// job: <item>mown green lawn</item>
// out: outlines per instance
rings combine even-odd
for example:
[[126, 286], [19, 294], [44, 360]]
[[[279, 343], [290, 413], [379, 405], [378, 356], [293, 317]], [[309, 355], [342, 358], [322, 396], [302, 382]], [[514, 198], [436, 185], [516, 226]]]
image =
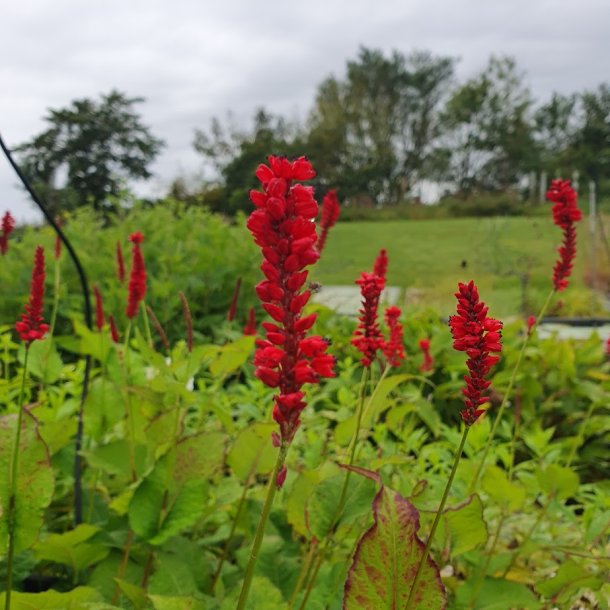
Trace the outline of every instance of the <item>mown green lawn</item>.
[[[561, 232], [548, 217], [500, 217], [479, 219], [471, 218], [409, 221], [340, 223], [331, 230], [325, 251], [315, 273], [315, 279], [323, 284], [352, 284], [362, 270], [370, 270], [379, 249], [385, 246], [390, 258], [388, 284], [406, 288], [406, 307], [436, 306], [443, 315], [454, 310], [453, 294], [458, 281], [475, 280], [485, 301], [489, 304], [493, 314], [504, 317], [518, 314], [521, 308], [523, 278], [530, 277], [526, 297], [531, 311], [538, 310], [551, 287], [552, 268], [561, 239]], [[564, 303], [562, 314], [583, 314], [597, 309], [588, 290], [584, 290], [584, 274], [590, 268], [587, 225], [585, 220], [579, 227], [579, 250], [575, 266], [573, 286], [561, 296]], [[600, 244], [598, 254], [599, 266], [605, 255]]]

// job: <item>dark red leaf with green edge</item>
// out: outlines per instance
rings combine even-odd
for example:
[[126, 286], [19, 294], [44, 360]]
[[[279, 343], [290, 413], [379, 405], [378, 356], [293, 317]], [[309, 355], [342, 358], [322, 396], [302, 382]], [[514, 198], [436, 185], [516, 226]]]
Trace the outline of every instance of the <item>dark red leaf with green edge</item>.
[[[372, 505], [374, 523], [359, 540], [345, 585], [343, 604], [343, 610], [407, 610], [407, 602], [412, 584], [425, 547], [417, 535], [419, 528], [419, 515], [415, 507], [399, 494], [384, 487], [378, 474], [358, 467], [344, 467], [354, 472], [372, 479], [381, 485]], [[437, 566], [428, 556], [409, 610], [444, 610], [446, 606], [446, 595]]]

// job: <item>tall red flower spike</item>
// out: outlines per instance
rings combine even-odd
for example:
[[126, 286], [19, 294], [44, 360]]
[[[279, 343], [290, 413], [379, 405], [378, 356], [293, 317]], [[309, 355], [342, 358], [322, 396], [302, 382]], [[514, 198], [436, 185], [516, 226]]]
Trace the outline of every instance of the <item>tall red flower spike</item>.
[[137, 232], [130, 235], [129, 240], [133, 243], [132, 256], [132, 266], [129, 284], [128, 302], [126, 312], [127, 317], [131, 319], [137, 315], [139, 303], [143, 300], [146, 292], [146, 271], [143, 257], [140, 246], [144, 239], [142, 233]]
[[386, 249], [381, 249], [375, 261], [373, 273], [377, 275], [385, 280], [387, 272], [388, 264], [388, 258]]
[[13, 231], [15, 227], [15, 220], [8, 210], [2, 217], [1, 225], [0, 244], [0, 254], [4, 255], [8, 250], [8, 239], [10, 235]]
[[108, 317], [110, 327], [111, 337], [114, 343], [119, 343], [120, 339], [120, 335], [117, 326], [114, 316], [111, 313]]
[[120, 241], [117, 241], [116, 248], [117, 277], [120, 283], [124, 283], [126, 275], [125, 272], [125, 267], [123, 254], [122, 247]]
[[399, 320], [401, 313], [401, 309], [395, 306], [390, 306], [385, 311], [385, 320], [389, 330], [389, 339], [383, 344], [383, 351], [390, 366], [399, 367], [405, 356], [403, 341], [403, 327]]
[[360, 311], [359, 322], [351, 342], [362, 354], [361, 364], [366, 367], [370, 367], [376, 356], [378, 350], [383, 349], [384, 339], [379, 327], [378, 318], [378, 308], [380, 296], [385, 286], [385, 279], [373, 273], [362, 272], [360, 278], [355, 282], [361, 287], [362, 305]]
[[241, 286], [242, 278], [238, 276], [235, 286], [231, 301], [227, 315], [227, 321], [233, 321], [236, 315], [237, 305], [238, 300]]
[[422, 352], [423, 356], [423, 360], [419, 368], [420, 372], [425, 372], [432, 371], [434, 367], [434, 360], [430, 352], [430, 341], [427, 339], [421, 339], [419, 342], [419, 346]]
[[322, 207], [320, 221], [320, 235], [318, 239], [317, 246], [318, 252], [322, 252], [324, 248], [330, 228], [332, 228], [336, 223], [339, 217], [340, 211], [339, 201], [335, 189], [332, 189], [327, 192], [322, 201]]
[[487, 316], [488, 309], [483, 302], [479, 300], [478, 290], [472, 280], [467, 284], [458, 283], [459, 290], [455, 295], [458, 301], [457, 310], [457, 315], [450, 317], [449, 323], [453, 337], [453, 349], [466, 352], [468, 356], [467, 365], [470, 374], [464, 377], [467, 386], [463, 391], [465, 398], [465, 409], [461, 411], [461, 416], [466, 425], [472, 425], [484, 411], [478, 407], [487, 401], [483, 394], [491, 383], [485, 379], [491, 367], [498, 362], [499, 356], [490, 354], [501, 352], [501, 336], [502, 322]]
[[25, 307], [25, 311], [21, 316], [21, 320], [15, 324], [15, 329], [19, 333], [21, 340], [26, 342], [29, 346], [33, 341], [43, 339], [45, 333], [49, 330], [49, 326], [43, 322], [42, 312], [45, 287], [45, 266], [44, 251], [42, 247], [38, 246], [35, 252], [34, 266], [32, 274], [31, 289], [28, 303]]
[[96, 326], [99, 331], [102, 331], [105, 321], [103, 306], [103, 302], [101, 293], [97, 285], [94, 285], [93, 289], [95, 298], [96, 306]]
[[556, 291], [562, 291], [569, 285], [568, 279], [571, 273], [576, 252], [576, 234], [575, 223], [581, 220], [582, 214], [578, 207], [577, 194], [571, 186], [569, 180], [553, 180], [546, 195], [547, 199], [554, 203], [552, 210], [554, 223], [563, 230], [563, 244], [558, 248], [559, 258], [553, 269], [553, 284]]
[[315, 177], [315, 173], [310, 163], [304, 156], [291, 162], [287, 158], [270, 156], [268, 165], [260, 164], [255, 174], [263, 186], [263, 191], [250, 191], [250, 197], [256, 208], [249, 217], [247, 225], [264, 257], [261, 268], [266, 278], [255, 287], [265, 310], [275, 322], [263, 322], [267, 339], [258, 339], [255, 357], [256, 374], [267, 386], [280, 388], [276, 396], [273, 416], [280, 428], [281, 442], [286, 446], [291, 442], [300, 423], [300, 414], [306, 405], [302, 388], [305, 383], [318, 383], [321, 377], [333, 377], [335, 359], [326, 353], [328, 343], [320, 336], [305, 337], [315, 321], [316, 314], [302, 316], [302, 311], [310, 296], [310, 291], [302, 289], [308, 274], [305, 268], [318, 260], [319, 254], [316, 248], [317, 236], [313, 221], [319, 210], [313, 195], [313, 188], [298, 183]]
[[247, 322], [243, 330], [243, 334], [247, 336], [253, 336], [257, 334], [256, 311], [254, 307], [251, 307], [249, 310]]

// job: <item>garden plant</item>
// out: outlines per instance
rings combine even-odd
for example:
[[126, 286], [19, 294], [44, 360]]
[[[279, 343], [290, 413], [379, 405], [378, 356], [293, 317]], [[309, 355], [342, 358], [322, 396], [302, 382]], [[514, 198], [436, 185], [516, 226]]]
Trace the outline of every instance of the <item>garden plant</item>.
[[[355, 278], [362, 304], [357, 321], [314, 303], [317, 261], [328, 254], [340, 208], [336, 191], [327, 192], [319, 207], [311, 181], [316, 173], [307, 158], [271, 157], [255, 171], [261, 188], [250, 193], [253, 212], [231, 224], [217, 216], [170, 201], [161, 209], [136, 209], [114, 222], [85, 211], [63, 221], [65, 234], [90, 243], [80, 254], [91, 279], [95, 316], [87, 327], [69, 260], [49, 231], [17, 228], [10, 214], [2, 220], [0, 246], [6, 292], [0, 337], [0, 605], [6, 610], [114, 609], [157, 610], [378, 610], [607, 608], [610, 597], [608, 454], [610, 364], [604, 342], [595, 334], [581, 341], [539, 336], [540, 322], [568, 286], [577, 250], [578, 197], [568, 181], [554, 180], [547, 195], [563, 238], [554, 268], [548, 270], [548, 295], [536, 317], [497, 320], [475, 278], [462, 277], [455, 287], [455, 313], [444, 321], [431, 308], [414, 311], [385, 303], [388, 268], [410, 264], [394, 258], [388, 246]], [[189, 234], [194, 223], [205, 227], [205, 241], [196, 243]], [[34, 256], [34, 266], [27, 278], [15, 272]]]

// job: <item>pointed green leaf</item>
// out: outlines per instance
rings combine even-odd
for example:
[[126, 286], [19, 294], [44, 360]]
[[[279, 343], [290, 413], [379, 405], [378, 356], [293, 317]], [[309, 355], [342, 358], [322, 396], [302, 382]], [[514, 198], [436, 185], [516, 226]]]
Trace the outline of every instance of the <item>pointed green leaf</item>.
[[576, 473], [569, 468], [555, 464], [551, 464], [542, 470], [538, 470], [538, 478], [541, 488], [549, 494], [554, 494], [558, 500], [564, 500], [572, 496], [578, 491], [579, 483], [579, 479]]
[[148, 599], [145, 590], [125, 580], [114, 578], [121, 591], [130, 602], [136, 610], [142, 610], [147, 607]]
[[[414, 506], [399, 494], [381, 485], [372, 505], [374, 524], [360, 538], [345, 585], [343, 610], [361, 610], [365, 608], [396, 610], [406, 610], [411, 587], [424, 551], [424, 545], [417, 535], [419, 528], [419, 515]], [[446, 597], [438, 569], [433, 560], [428, 556], [409, 610], [443, 610], [446, 606]], [[354, 467], [354, 471], [380, 482], [379, 475]]]
[[494, 465], [486, 467], [485, 473], [482, 479], [482, 487], [486, 493], [502, 506], [512, 511], [517, 510], [523, 505], [526, 495], [526, 491], [520, 484], [510, 481], [504, 471]]
[[480, 497], [475, 494], [464, 503], [458, 507], [447, 510], [445, 514], [445, 519], [449, 532], [451, 547], [451, 556], [454, 557], [460, 554], [473, 549], [487, 541], [488, 537], [488, 532], [483, 516], [483, 506]]
[[156, 595], [150, 595], [149, 598], [153, 604], [154, 610], [206, 610], [210, 607], [203, 602], [192, 597], [176, 596], [171, 597]]
[[271, 472], [275, 463], [277, 453], [277, 449], [272, 446], [271, 433], [277, 429], [277, 424], [256, 422], [241, 430], [231, 448], [227, 458], [227, 462], [237, 477], [244, 480], [255, 474], [265, 474]]
[[[62, 593], [51, 590], [40, 593], [27, 593], [13, 592], [11, 596], [11, 610], [82, 610], [88, 607], [88, 603], [101, 602], [103, 601], [101, 594], [94, 589], [89, 587], [78, 587], [70, 592]], [[5, 594], [3, 591], [0, 595], [0, 606], [4, 607], [5, 601]]]
[[[28, 412], [24, 411], [21, 430], [15, 505], [15, 553], [28, 548], [35, 542], [43, 522], [44, 510], [51, 502], [54, 486], [54, 478], [46, 446], [38, 434], [35, 420]], [[8, 531], [8, 511], [10, 492], [7, 474], [9, 471], [17, 421], [17, 414], [0, 417], [0, 548], [7, 549]]]

